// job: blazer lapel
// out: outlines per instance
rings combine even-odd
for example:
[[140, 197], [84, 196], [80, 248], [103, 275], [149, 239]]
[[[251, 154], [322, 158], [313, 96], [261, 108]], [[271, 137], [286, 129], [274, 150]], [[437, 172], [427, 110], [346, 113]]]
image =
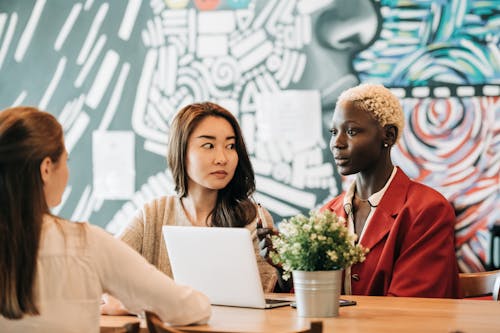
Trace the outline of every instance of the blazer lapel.
[[404, 204], [408, 189], [409, 183], [409, 179], [398, 166], [397, 173], [386, 191], [365, 231], [360, 243], [367, 248], [372, 248], [386, 236], [392, 227], [399, 212]]

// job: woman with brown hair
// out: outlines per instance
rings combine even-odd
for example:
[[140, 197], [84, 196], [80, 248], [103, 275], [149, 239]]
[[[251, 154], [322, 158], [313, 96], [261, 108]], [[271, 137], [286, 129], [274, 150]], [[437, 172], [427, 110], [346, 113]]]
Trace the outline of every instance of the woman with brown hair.
[[49, 208], [59, 205], [68, 180], [67, 153], [64, 146], [63, 129], [54, 116], [31, 107], [15, 107], [0, 112], [0, 332], [99, 332], [99, 307], [103, 291], [119, 297], [131, 311], [154, 310], [164, 321], [182, 325], [206, 321], [210, 315], [210, 305], [207, 297], [189, 287], [176, 285], [174, 281], [156, 269], [134, 251], [99, 228], [86, 223], [73, 223], [51, 214]]
[[[180, 110], [175, 117], [170, 128], [167, 161], [173, 176], [177, 195], [160, 197], [144, 205], [126, 228], [117, 236], [142, 254], [148, 261], [170, 276], [172, 275], [168, 256], [162, 235], [162, 225], [226, 227], [244, 227], [256, 232], [258, 221], [273, 229], [273, 220], [269, 213], [253, 201], [251, 196], [255, 190], [254, 174], [239, 125], [236, 119], [229, 111], [214, 103], [206, 102], [190, 104]], [[273, 291], [278, 278], [276, 269], [259, 255], [258, 238], [254, 237], [255, 250], [264, 291], [269, 292]], [[114, 302], [110, 301], [108, 306], [103, 309], [103, 313], [117, 314], [121, 313]]]

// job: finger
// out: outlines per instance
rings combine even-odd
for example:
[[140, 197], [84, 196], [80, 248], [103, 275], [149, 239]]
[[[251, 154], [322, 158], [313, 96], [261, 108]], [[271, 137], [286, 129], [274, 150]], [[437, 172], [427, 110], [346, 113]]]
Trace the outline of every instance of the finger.
[[266, 238], [263, 238], [263, 239], [259, 241], [259, 249], [261, 249], [261, 250], [265, 248], [266, 248]]
[[266, 247], [272, 249], [273, 247], [272, 240], [268, 237], [267, 237], [263, 240], [265, 240], [265, 243]]
[[257, 235], [259, 239], [262, 239], [267, 237], [271, 235], [272, 234], [272, 230], [268, 228], [259, 228], [261, 229], [257, 229]]

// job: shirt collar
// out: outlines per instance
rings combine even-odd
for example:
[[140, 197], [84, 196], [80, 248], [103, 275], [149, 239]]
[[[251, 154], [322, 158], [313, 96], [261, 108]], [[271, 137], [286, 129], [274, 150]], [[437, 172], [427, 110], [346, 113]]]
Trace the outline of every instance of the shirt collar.
[[[372, 207], [378, 206], [390, 184], [396, 175], [397, 169], [396, 167], [393, 167], [393, 170], [388, 180], [382, 189], [377, 192], [372, 194], [368, 199]], [[353, 181], [348, 188], [344, 197], [343, 201], [343, 205], [347, 212], [347, 208], [351, 209], [354, 195], [356, 188], [356, 183], [357, 182]]]

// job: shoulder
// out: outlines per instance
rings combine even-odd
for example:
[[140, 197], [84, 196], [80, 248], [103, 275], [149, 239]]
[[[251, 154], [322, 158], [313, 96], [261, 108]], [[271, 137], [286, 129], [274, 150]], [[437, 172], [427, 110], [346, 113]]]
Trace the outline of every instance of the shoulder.
[[88, 227], [88, 223], [84, 222], [74, 222], [55, 216], [50, 216], [48, 215], [44, 217], [43, 223], [42, 232], [44, 239], [48, 241], [53, 241], [55, 244], [61, 240], [69, 239], [72, 243], [74, 238], [78, 238], [83, 234], [81, 233], [85, 233]]
[[148, 202], [143, 205], [142, 210], [146, 212], [158, 211], [164, 209], [165, 207], [173, 204], [177, 198], [176, 196], [161, 196], [163, 197], [156, 198]]
[[398, 171], [384, 196], [385, 203], [392, 207], [404, 206], [408, 206], [414, 209], [422, 209], [430, 207], [439, 207], [448, 209], [452, 209], [452, 207], [448, 200], [440, 193], [436, 190], [420, 182], [410, 179], [407, 174], [398, 167]]
[[109, 238], [114, 239], [112, 235], [102, 228], [96, 225], [93, 225], [89, 223], [84, 223], [81, 225], [85, 228], [87, 236], [94, 239], [105, 239]]
[[166, 213], [167, 212], [175, 209], [176, 205], [176, 201], [179, 200], [177, 196], [161, 196], [163, 197], [156, 198], [144, 204], [142, 208], [137, 212], [136, 218], [140, 218], [144, 221], [152, 221], [152, 222], [160, 220], [161, 221]]
[[346, 192], [344, 192], [329, 201], [320, 208], [320, 212], [321, 211], [329, 210], [337, 213], [343, 211], [343, 204], [345, 193]]
[[422, 183], [413, 180], [409, 180], [408, 193], [407, 200], [414, 205], [418, 207], [433, 207], [437, 208], [453, 210], [451, 203], [438, 191]]
[[419, 225], [421, 224], [430, 226], [443, 223], [451, 225], [455, 225], [455, 213], [452, 205], [440, 192], [420, 182], [410, 179], [402, 170], [399, 175], [383, 197], [380, 207], [392, 214], [399, 215], [413, 225]]

